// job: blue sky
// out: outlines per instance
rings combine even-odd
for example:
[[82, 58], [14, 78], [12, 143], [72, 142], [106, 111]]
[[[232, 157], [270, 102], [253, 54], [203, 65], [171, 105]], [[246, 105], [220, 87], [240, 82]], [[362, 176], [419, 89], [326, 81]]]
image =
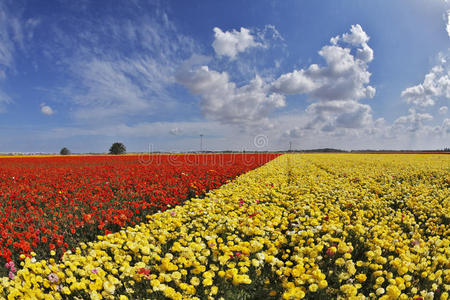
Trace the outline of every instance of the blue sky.
[[346, 149], [439, 149], [450, 146], [450, 111], [449, 26], [450, 3], [442, 0], [382, 1], [140, 1], [2, 1], [0, 8], [0, 152], [57, 152], [64, 146], [75, 152], [105, 152], [114, 141], [121, 141], [132, 151], [186, 151], [199, 149], [200, 134], [204, 135], [204, 150], [287, 150], [290, 141], [295, 149], [330, 147]]

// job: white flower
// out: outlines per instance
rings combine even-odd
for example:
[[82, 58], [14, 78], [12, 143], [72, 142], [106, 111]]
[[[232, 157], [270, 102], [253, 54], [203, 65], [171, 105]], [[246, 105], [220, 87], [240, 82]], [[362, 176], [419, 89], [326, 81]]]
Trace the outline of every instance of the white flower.
[[434, 299], [434, 292], [430, 292], [426, 294], [425, 299], [426, 300], [430, 300]]
[[376, 291], [376, 295], [380, 296], [381, 295], [385, 293], [385, 292], [384, 288], [378, 288]]

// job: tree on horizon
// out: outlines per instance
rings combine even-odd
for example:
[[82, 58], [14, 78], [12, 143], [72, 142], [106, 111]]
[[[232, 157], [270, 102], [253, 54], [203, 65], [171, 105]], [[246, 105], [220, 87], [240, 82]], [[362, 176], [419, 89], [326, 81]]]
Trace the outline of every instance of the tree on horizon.
[[70, 155], [71, 153], [71, 152], [68, 148], [64, 147], [60, 150], [60, 155]]
[[126, 148], [124, 144], [120, 142], [116, 142], [114, 143], [113, 143], [109, 150], [109, 154], [117, 155], [121, 154], [125, 154], [126, 152]]

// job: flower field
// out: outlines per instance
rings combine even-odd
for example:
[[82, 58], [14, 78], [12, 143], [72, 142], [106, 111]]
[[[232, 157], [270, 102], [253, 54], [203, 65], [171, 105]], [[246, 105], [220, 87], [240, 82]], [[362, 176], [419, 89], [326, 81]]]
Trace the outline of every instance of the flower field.
[[146, 215], [172, 207], [193, 196], [204, 194], [208, 190], [216, 188], [225, 182], [262, 164], [276, 156], [275, 154], [257, 155], [221, 154], [223, 155], [183, 155], [105, 156], [43, 157], [20, 157], [0, 158], [0, 263], [0, 274], [6, 274], [13, 278], [18, 268], [2, 267], [8, 262], [18, 263], [20, 254], [24, 254], [31, 258], [31, 252], [36, 253], [38, 258], [48, 258], [50, 250], [55, 250], [58, 256], [82, 242], [91, 241], [99, 234], [107, 234], [118, 230], [122, 227], [139, 223]]
[[[450, 288], [450, 155], [344, 154], [290, 154], [278, 157], [261, 167], [238, 177], [217, 189], [207, 192], [204, 198], [197, 197], [159, 213], [150, 214], [143, 220], [133, 219], [138, 225], [125, 227], [114, 233], [98, 236], [95, 241], [81, 241], [75, 249], [69, 250], [59, 259], [58, 252], [50, 251], [51, 259], [39, 260], [42, 254], [36, 252], [41, 244], [28, 256], [23, 255], [13, 264], [7, 263], [6, 268], [17, 268], [14, 278], [2, 277], [0, 295], [14, 299], [36, 298], [51, 299], [71, 298], [76, 299], [220, 299], [332, 299], [336, 298], [427, 299], [447, 299]], [[100, 214], [99, 199], [92, 205], [84, 205], [100, 194], [93, 185], [84, 198], [73, 198], [62, 216], [40, 215], [44, 219], [66, 228], [76, 221], [67, 221], [68, 214], [76, 205], [85, 207], [84, 214], [90, 214], [90, 209], [97, 213], [82, 224], [94, 219], [98, 228], [102, 216], [111, 223], [118, 214], [114, 209], [128, 209], [142, 197], [142, 190], [135, 187], [149, 180], [162, 189], [172, 186], [161, 181], [155, 172], [148, 176], [131, 158], [118, 167], [105, 158], [89, 173], [89, 167], [68, 162], [55, 163], [54, 170], [49, 166], [47, 172], [62, 180], [60, 168], [82, 181], [95, 182], [99, 171], [105, 169], [100, 186], [103, 192], [106, 179], [114, 184], [114, 200], [108, 201], [113, 213]], [[47, 181], [47, 189], [53, 190], [52, 199], [47, 204], [26, 206], [29, 201], [21, 198], [22, 212], [16, 208], [16, 218], [24, 218], [28, 211], [50, 211], [51, 203], [64, 203], [64, 197], [59, 195], [59, 183]], [[194, 181], [195, 191], [215, 186], [206, 184], [210, 180], [198, 165], [193, 171], [204, 175], [191, 177], [181, 198], [189, 197], [189, 187]], [[25, 162], [22, 171], [36, 169], [24, 174], [40, 181], [39, 164]], [[7, 181], [21, 173], [16, 163], [11, 162], [11, 170], [6, 167], [1, 181]], [[34, 192], [31, 182], [20, 177], [22, 195]], [[151, 202], [161, 210], [180, 201], [162, 202], [164, 198]], [[10, 181], [2, 187], [0, 198], [8, 199], [6, 192], [13, 188]], [[181, 173], [173, 172], [172, 176], [182, 181]], [[215, 182], [217, 186], [231, 176], [226, 176]], [[1, 226], [6, 228], [12, 219], [6, 219]], [[76, 184], [64, 185], [74, 191]], [[134, 180], [134, 188], [129, 188], [129, 180]], [[61, 192], [68, 200], [66, 189]], [[53, 212], [65, 210], [53, 208]], [[126, 224], [132, 225], [130, 217]], [[4, 205], [2, 213], [8, 210]]]

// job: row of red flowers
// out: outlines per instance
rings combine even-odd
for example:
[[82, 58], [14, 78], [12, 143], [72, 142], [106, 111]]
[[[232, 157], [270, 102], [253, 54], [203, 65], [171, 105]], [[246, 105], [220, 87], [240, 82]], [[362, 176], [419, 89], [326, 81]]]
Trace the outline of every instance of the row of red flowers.
[[[187, 154], [185, 155], [111, 156], [38, 157], [0, 158], [0, 259], [4, 262], [17, 261], [21, 254], [29, 255], [33, 251], [37, 253], [39, 258], [46, 258], [51, 249], [61, 254], [81, 242], [92, 240], [99, 234], [105, 234], [119, 229], [124, 226], [133, 225], [145, 220], [145, 215], [177, 205], [189, 197], [202, 194], [217, 187], [236, 176], [255, 168], [274, 158], [277, 154]], [[4, 269], [0, 273], [8, 271]]]

